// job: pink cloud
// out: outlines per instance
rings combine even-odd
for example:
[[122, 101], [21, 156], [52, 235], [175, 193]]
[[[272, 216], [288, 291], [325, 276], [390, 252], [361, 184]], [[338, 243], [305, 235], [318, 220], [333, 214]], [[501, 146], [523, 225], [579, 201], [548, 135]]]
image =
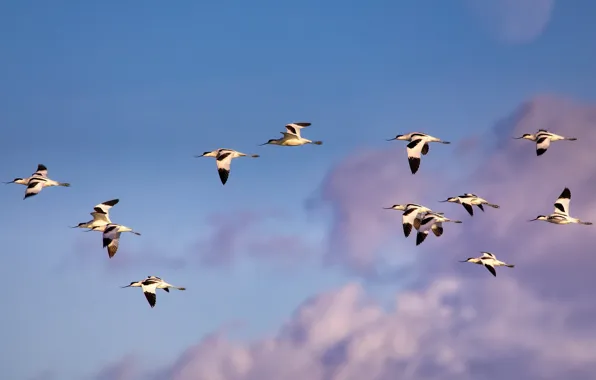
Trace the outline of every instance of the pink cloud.
[[[453, 187], [469, 186], [479, 195], [502, 206], [470, 217], [459, 204], [445, 204], [442, 211], [464, 220], [459, 231], [454, 228], [444, 235], [396, 254], [417, 258], [411, 268], [419, 277], [415, 285], [397, 294], [391, 311], [381, 307], [356, 282], [319, 295], [301, 304], [285, 325], [275, 335], [246, 344], [233, 342], [221, 334], [213, 334], [187, 349], [180, 358], [153, 377], [154, 369], [141, 370], [121, 380], [144, 378], [179, 380], [211, 379], [216, 380], [359, 380], [363, 378], [378, 380], [439, 379], [443, 380], [510, 379], [542, 380], [569, 379], [592, 379], [596, 366], [596, 305], [593, 300], [596, 284], [593, 248], [596, 241], [596, 226], [559, 226], [526, 220], [552, 211], [554, 200], [567, 185], [572, 191], [571, 214], [596, 223], [596, 199], [592, 194], [596, 184], [596, 163], [592, 148], [596, 142], [596, 106], [585, 105], [554, 97], [536, 97], [495, 128], [496, 147], [479, 163], [478, 170], [457, 185], [422, 170], [412, 182], [400, 147], [377, 152], [363, 152], [348, 159], [330, 172], [320, 189], [320, 205], [329, 207], [334, 215], [328, 236], [327, 259], [336, 265], [373, 277], [376, 252], [387, 246], [392, 235], [401, 236], [400, 218], [385, 216], [379, 206], [412, 201], [424, 204], [448, 196]], [[510, 138], [521, 133], [531, 133], [543, 127], [564, 135], [579, 137], [577, 142], [554, 142], [544, 156], [536, 157], [534, 143]], [[457, 261], [476, 254], [481, 250], [491, 251], [501, 259], [516, 264], [515, 268], [498, 268], [496, 279], [482, 267]], [[431, 177], [435, 186], [429, 186]]]

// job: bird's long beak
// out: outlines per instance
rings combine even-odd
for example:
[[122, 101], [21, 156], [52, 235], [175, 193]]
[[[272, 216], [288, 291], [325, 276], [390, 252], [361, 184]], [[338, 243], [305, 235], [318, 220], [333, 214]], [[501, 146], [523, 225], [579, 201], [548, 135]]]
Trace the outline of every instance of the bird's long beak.
[[396, 136], [395, 138], [388, 139], [385, 141], [390, 141], [397, 140]]
[[383, 207], [383, 209], [394, 209], [391, 207]]
[[11, 182], [2, 182], [5, 184], [10, 184], [15, 182], [13, 181], [9, 181]]
[[524, 136], [520, 137], [511, 137], [514, 139], [522, 139], [523, 137]]
[[534, 219], [528, 220], [529, 222], [538, 220], [538, 218], [536, 218]]
[[437, 201], [441, 203], [448, 202], [448, 200], [440, 200], [442, 201]]
[[126, 285], [128, 286], [123, 286], [120, 288], [124, 288], [131, 287], [131, 285]]
[[195, 158], [199, 158], [205, 156], [203, 154], [201, 155], [194, 155]]
[[78, 226], [67, 226], [70, 228], [78, 228]]
[[263, 146], [269, 144], [269, 142], [265, 142], [267, 143], [259, 144], [259, 146]]
[[468, 261], [466, 260], [462, 261], [460, 261], [458, 262], [465, 263]]

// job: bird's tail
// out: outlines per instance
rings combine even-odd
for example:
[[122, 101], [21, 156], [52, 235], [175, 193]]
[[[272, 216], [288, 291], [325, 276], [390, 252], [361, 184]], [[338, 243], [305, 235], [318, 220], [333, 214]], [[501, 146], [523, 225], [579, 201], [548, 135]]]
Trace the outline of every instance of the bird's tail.
[[500, 208], [500, 207], [499, 205], [487, 203], [486, 205], [493, 208]]
[[509, 268], [513, 268], [516, 266], [513, 264], [506, 264], [505, 266]]
[[312, 144], [318, 145], [322, 145], [324, 143], [321, 141], [313, 141]]
[[59, 186], [65, 187], [69, 187], [72, 185], [69, 183], [59, 183]]

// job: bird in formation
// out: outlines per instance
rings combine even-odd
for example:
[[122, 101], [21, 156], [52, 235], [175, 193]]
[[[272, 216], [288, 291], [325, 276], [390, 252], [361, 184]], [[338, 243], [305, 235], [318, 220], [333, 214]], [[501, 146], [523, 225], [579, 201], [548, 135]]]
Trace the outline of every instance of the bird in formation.
[[563, 140], [572, 141], [576, 141], [578, 138], [570, 137], [566, 137], [549, 132], [543, 129], [539, 129], [536, 134], [524, 134], [520, 137], [514, 137], [514, 139], [524, 139], [536, 142], [536, 152], [537, 156], [541, 156], [546, 152], [549, 147], [551, 142]]
[[68, 187], [72, 186], [68, 183], [64, 183], [53, 180], [47, 177], [48, 170], [46, 166], [42, 164], [38, 164], [37, 171], [30, 176], [32, 177], [24, 178], [16, 178], [12, 181], [3, 183], [8, 184], [14, 183], [27, 186], [23, 200], [36, 195], [40, 193], [43, 188], [48, 187], [60, 186], [63, 187]]
[[155, 276], [150, 276], [140, 281], [132, 282], [128, 285], [121, 288], [134, 287], [141, 287], [142, 290], [151, 308], [155, 307], [156, 301], [156, 289], [163, 289], [164, 291], [169, 293], [169, 288], [171, 288], [183, 291], [187, 289], [183, 287], [178, 287], [170, 284], [166, 282], [160, 278]]
[[493, 208], [498, 208], [501, 206], [494, 204], [490, 203], [484, 199], [477, 196], [477, 195], [470, 193], [465, 193], [465, 194], [453, 197], [449, 197], [448, 199], [438, 202], [447, 202], [461, 204], [468, 213], [472, 216], [474, 215], [472, 206], [477, 206], [481, 211], [485, 212], [483, 205], [489, 206]]
[[403, 135], [398, 135], [394, 138], [386, 140], [388, 141], [399, 140], [408, 141], [407, 148], [407, 152], [408, 160], [412, 175], [414, 174], [419, 170], [421, 159], [421, 154], [426, 155], [429, 151], [429, 143], [434, 142], [445, 144], [450, 144], [450, 141], [444, 141], [438, 138], [419, 132], [414, 132]]
[[514, 265], [506, 263], [497, 259], [495, 255], [489, 252], [481, 252], [482, 256], [475, 258], [469, 258], [459, 262], [465, 263], [467, 262], [485, 266], [488, 271], [494, 276], [496, 277], [496, 272], [495, 267], [504, 266], [510, 268], [514, 268]]
[[205, 152], [201, 155], [196, 155], [195, 158], [204, 157], [216, 157], [216, 164], [219, 176], [221, 181], [224, 186], [229, 178], [231, 162], [233, 158], [244, 157], [248, 157], [257, 158], [260, 156], [256, 154], [248, 155], [241, 152], [229, 149], [220, 148], [216, 150], [208, 152]]

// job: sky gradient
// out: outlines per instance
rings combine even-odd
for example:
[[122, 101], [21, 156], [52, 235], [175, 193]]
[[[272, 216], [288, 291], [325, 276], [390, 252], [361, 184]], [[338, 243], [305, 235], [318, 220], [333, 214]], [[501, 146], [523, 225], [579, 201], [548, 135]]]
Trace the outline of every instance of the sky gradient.
[[[552, 203], [566, 185], [572, 190], [571, 215], [596, 223], [594, 144], [596, 140], [596, 25], [592, 22], [596, 4], [590, 1], [519, 0], [401, 1], [204, 2], [108, 1], [99, 2], [17, 1], [0, 3], [0, 181], [31, 175], [39, 163], [46, 164], [51, 179], [72, 183], [70, 188], [46, 188], [37, 196], [23, 201], [24, 185], [1, 186], [4, 302], [0, 320], [0, 377], [8, 379], [95, 380], [262, 380], [459, 379], [589, 379], [596, 369], [596, 336], [592, 253], [596, 232], [591, 226], [558, 226], [527, 220], [552, 211]], [[431, 236], [420, 246], [402, 236], [400, 213], [381, 208], [408, 202], [423, 203], [465, 223], [447, 226], [441, 239]], [[123, 234], [118, 253], [110, 260], [101, 245], [101, 235], [67, 228], [87, 220], [93, 205], [114, 198], [121, 200], [110, 212], [111, 219], [140, 231], [142, 236]], [[410, 175], [403, 142], [383, 140], [417, 130], [451, 141], [451, 145], [432, 145], [416, 176]], [[294, 120], [314, 123], [302, 135], [325, 144], [292, 148], [260, 146]], [[118, 287], [154, 274], [188, 291], [158, 294], [156, 308], [150, 309], [140, 290]], [[227, 185], [220, 184], [213, 158], [192, 158], [196, 154], [222, 147], [262, 156], [234, 160]], [[554, 142], [544, 156], [536, 158], [533, 143], [510, 138], [540, 128], [579, 138], [574, 142]], [[502, 206], [470, 217], [461, 206], [436, 202], [464, 192], [472, 192]], [[496, 279], [480, 266], [456, 263], [487, 249], [517, 268], [498, 268]]]

